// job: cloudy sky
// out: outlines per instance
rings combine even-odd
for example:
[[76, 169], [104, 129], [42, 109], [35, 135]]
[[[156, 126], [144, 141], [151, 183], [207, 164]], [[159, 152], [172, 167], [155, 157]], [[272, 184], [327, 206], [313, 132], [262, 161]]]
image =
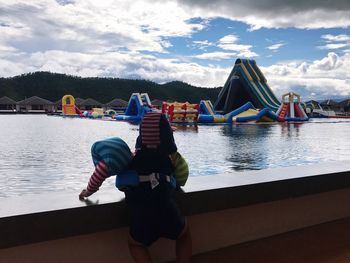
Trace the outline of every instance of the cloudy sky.
[[77, 75], [85, 77], [93, 76], [147, 79], [162, 83], [174, 80], [180, 80], [197, 86], [214, 87], [223, 85], [237, 58], [255, 59], [267, 78], [269, 84], [278, 96], [285, 92], [292, 91], [299, 92], [304, 99], [340, 96], [350, 97], [350, 0], [298, 0], [290, 1], [268, 0], [215, 0], [136, 0], [132, 1], [124, 0], [0, 0], [0, 76], [4, 78], [35, 71], [47, 71]]

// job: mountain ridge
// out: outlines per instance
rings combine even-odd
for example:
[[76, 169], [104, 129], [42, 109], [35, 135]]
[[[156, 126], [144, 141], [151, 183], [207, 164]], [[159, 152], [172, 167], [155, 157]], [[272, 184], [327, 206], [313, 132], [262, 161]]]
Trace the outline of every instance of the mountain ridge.
[[151, 100], [156, 99], [174, 101], [197, 103], [202, 99], [215, 101], [219, 92], [222, 87], [210, 88], [197, 87], [181, 81], [173, 81], [163, 84], [159, 84], [149, 80], [139, 79], [107, 78], [109, 77], [82, 77], [59, 73], [55, 73], [44, 71], [38, 71], [12, 77], [4, 78], [0, 78], [0, 97], [6, 96], [17, 101], [33, 96], [38, 96], [53, 101], [57, 101], [67, 94], [82, 98], [92, 98], [104, 103], [108, 102], [116, 98], [119, 98], [128, 101], [132, 93], [136, 92], [149, 94]]

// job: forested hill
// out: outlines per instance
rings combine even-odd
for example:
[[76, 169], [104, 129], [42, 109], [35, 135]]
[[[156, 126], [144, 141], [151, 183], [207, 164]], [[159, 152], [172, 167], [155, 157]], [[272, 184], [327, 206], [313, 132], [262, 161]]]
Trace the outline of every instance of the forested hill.
[[144, 93], [148, 93], [151, 100], [155, 99], [176, 101], [183, 102], [187, 101], [193, 103], [197, 103], [202, 99], [209, 99], [214, 103], [221, 88], [203, 88], [195, 87], [183, 82], [177, 81], [161, 84], [145, 80], [134, 80], [114, 78], [83, 78], [69, 75], [46, 72], [36, 72], [34, 73], [26, 74], [9, 78], [0, 78], [0, 97], [6, 96], [17, 101], [33, 96], [38, 96], [52, 101], [56, 101], [62, 98], [66, 94], [70, 94], [76, 97], [85, 98], [92, 98], [104, 103], [116, 98], [120, 98], [128, 101], [131, 94], [135, 92]]

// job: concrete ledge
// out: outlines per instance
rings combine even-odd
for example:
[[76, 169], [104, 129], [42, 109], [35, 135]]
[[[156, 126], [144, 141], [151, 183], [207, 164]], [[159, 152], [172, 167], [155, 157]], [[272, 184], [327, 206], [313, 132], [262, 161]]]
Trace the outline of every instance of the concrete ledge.
[[[194, 255], [249, 241], [272, 236], [278, 234], [343, 218], [350, 218], [350, 209], [348, 205], [350, 198], [350, 189], [345, 189], [334, 191], [276, 201], [194, 215], [188, 217], [193, 239]], [[133, 262], [129, 254], [127, 246], [128, 227], [121, 227], [110, 230], [90, 234], [74, 236], [48, 241], [35, 243], [3, 249], [0, 249], [0, 262], [13, 263], [24, 262], [28, 263], [49, 262], [53, 263], [70, 262], [83, 262], [87, 263], [102, 262], [106, 263], [113, 262]], [[151, 246], [151, 252], [154, 262], [166, 262], [175, 258], [174, 247], [174, 242], [162, 239]]]
[[350, 189], [345, 189], [295, 198], [291, 198], [248, 206], [195, 215], [190, 217], [191, 229], [193, 233], [194, 253], [196, 254], [249, 241], [267, 237], [331, 221], [350, 217], [350, 210], [348, 203], [350, 200]]
[[[275, 169], [227, 175], [190, 178], [184, 194], [179, 194], [178, 198], [181, 207], [189, 219], [193, 237], [194, 253], [200, 253], [240, 243], [342, 218], [350, 217], [350, 166], [342, 163], [333, 163], [314, 166]], [[49, 262], [62, 262], [64, 254], [73, 252], [71, 260], [81, 262], [82, 258], [74, 260], [74, 255], [81, 256], [86, 253], [85, 262], [99, 261], [104, 262], [127, 262], [131, 260], [126, 246], [127, 230], [127, 216], [125, 204], [122, 200], [123, 194], [116, 191], [102, 191], [85, 203], [77, 201], [77, 193], [71, 194], [26, 197], [25, 202], [22, 198], [3, 199], [0, 211], [0, 253], [0, 262], [23, 262], [45, 262], [41, 260], [35, 260], [40, 255], [41, 259], [56, 253], [55, 259], [50, 258]], [[172, 250], [173, 242], [162, 240], [151, 248], [153, 256], [158, 262], [174, 259], [174, 254], [168, 253]], [[92, 255], [86, 251], [93, 251]]]
[[350, 188], [350, 163], [340, 162], [332, 162], [314, 165], [270, 169], [231, 174], [226, 174], [212, 177], [207, 176], [191, 178], [184, 189], [187, 195], [179, 195], [177, 199], [187, 215], [213, 211], [256, 204], [261, 203], [313, 194], [340, 189]]
[[320, 263], [341, 262], [345, 263], [350, 262], [350, 253], [349, 249], [350, 241], [350, 218], [347, 218], [325, 223], [318, 225], [289, 232], [261, 239], [243, 243], [196, 255], [193, 256], [192, 262], [207, 263], [217, 262], [224, 263], [231, 263], [233, 258], [235, 262], [254, 263], [258, 262], [279, 263], [306, 263], [315, 262]]

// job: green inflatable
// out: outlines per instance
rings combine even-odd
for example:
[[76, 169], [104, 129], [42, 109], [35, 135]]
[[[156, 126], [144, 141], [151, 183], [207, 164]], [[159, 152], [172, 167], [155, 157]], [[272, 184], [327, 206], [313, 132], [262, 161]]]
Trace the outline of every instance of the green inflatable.
[[186, 161], [179, 152], [176, 152], [173, 157], [174, 164], [175, 168], [175, 172], [176, 184], [179, 186], [183, 186], [185, 185], [189, 175], [189, 169], [188, 165]]

